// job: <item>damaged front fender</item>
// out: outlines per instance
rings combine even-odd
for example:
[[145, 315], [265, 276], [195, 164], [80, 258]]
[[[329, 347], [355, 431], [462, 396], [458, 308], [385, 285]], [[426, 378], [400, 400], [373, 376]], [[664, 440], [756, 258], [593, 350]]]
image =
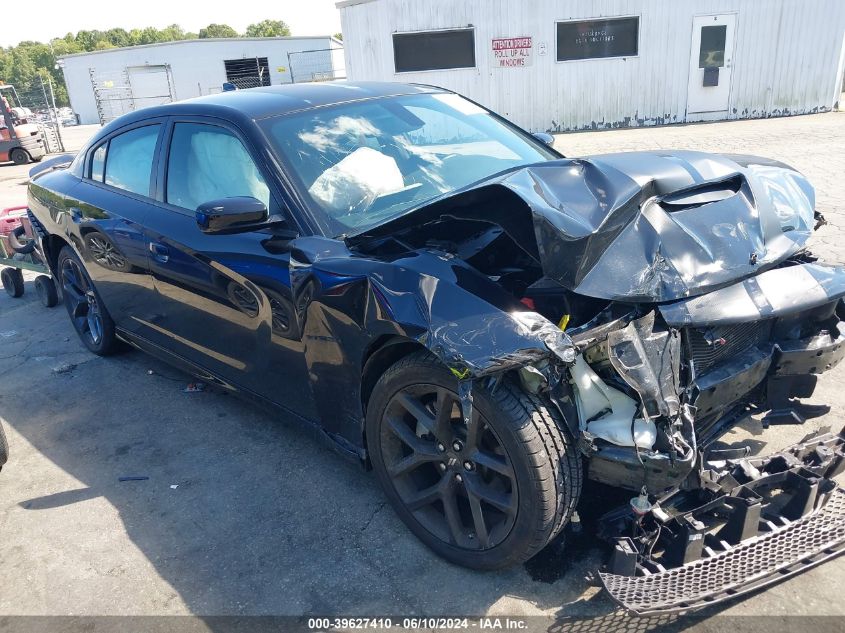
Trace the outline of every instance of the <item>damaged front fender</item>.
[[301, 238], [291, 244], [290, 280], [314, 398], [324, 427], [330, 435], [352, 444], [361, 445], [364, 400], [360, 390], [348, 386], [360, 384], [365, 365], [385, 341], [406, 343], [435, 354], [458, 379], [464, 406], [471, 406], [471, 388], [473, 380], [517, 369], [542, 367], [540, 382], [543, 389], [548, 388], [551, 368], [573, 362], [577, 352], [571, 339], [552, 322], [521, 304], [489, 279], [452, 255], [427, 251], [407, 252], [388, 260], [351, 256], [344, 246], [313, 238]]

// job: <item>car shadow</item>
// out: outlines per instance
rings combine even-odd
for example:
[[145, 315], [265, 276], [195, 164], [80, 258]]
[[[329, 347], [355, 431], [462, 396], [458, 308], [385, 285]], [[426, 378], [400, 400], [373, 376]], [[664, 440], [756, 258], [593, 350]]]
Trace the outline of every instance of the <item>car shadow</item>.
[[[61, 308], [45, 311], [31, 301], [11, 311], [0, 311], [0, 332], [28, 329], [7, 367], [0, 363], [0, 417], [41, 456], [15, 460], [27, 450], [15, 446], [2, 478], [38, 480], [42, 473], [24, 473], [24, 466], [48, 460], [79, 483], [47, 494], [28, 494], [35, 486], [6, 484], [3, 505], [17, 507], [17, 513], [9, 513], [4, 528], [13, 530], [22, 513], [43, 513], [46, 526], [55, 512], [74, 518], [74, 509], [102, 496], [115, 510], [128, 538], [176, 593], [191, 613], [202, 615], [470, 615], [524, 613], [523, 600], [569, 626], [574, 619], [591, 621], [602, 630], [674, 630], [662, 619], [621, 627], [628, 620], [598, 588], [594, 572], [607, 553], [594, 537], [593, 520], [617, 501], [604, 489], [582, 514], [580, 532], [568, 531], [560, 543], [527, 566], [483, 574], [445, 563], [415, 539], [386, 504], [373, 476], [319, 443], [300, 427], [218, 391], [184, 392], [193, 379], [135, 350], [103, 359], [84, 354]], [[58, 583], [70, 581], [75, 575], [59, 561], [51, 567]], [[115, 533], [114, 548], [125, 537]], [[120, 551], [107, 554], [120, 561]], [[77, 362], [61, 364], [68, 356]]]

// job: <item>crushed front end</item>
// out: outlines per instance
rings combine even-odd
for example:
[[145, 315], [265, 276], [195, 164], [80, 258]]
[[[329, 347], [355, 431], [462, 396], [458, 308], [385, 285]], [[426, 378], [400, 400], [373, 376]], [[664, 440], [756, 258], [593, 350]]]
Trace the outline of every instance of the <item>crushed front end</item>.
[[611, 542], [614, 553], [599, 577], [610, 595], [625, 608], [640, 614], [691, 610], [743, 594], [802, 571], [845, 551], [845, 493], [832, 479], [845, 471], [845, 431], [809, 436], [796, 445], [769, 456], [750, 457], [750, 447], [726, 447], [717, 442], [724, 433], [753, 413], [761, 413], [763, 424], [802, 423], [806, 409], [798, 399], [812, 396], [818, 375], [835, 367], [845, 355], [845, 269], [820, 265], [806, 257], [705, 296], [657, 306], [648, 312], [643, 305], [615, 319], [609, 312], [569, 333], [581, 354], [571, 370], [574, 404], [580, 424], [580, 443], [590, 479], [633, 491], [631, 503], [601, 518], [601, 536]]
[[455, 319], [435, 326], [434, 350], [451, 368], [462, 359], [471, 378], [516, 371], [526, 391], [541, 395], [558, 408], [583, 456], [588, 479], [631, 492], [631, 503], [606, 515], [601, 533], [612, 542], [614, 555], [600, 577], [613, 598], [632, 611], [643, 613], [689, 610], [747, 592], [840, 553], [845, 539], [845, 494], [831, 481], [843, 468], [843, 435], [821, 436], [769, 457], [752, 459], [747, 448], [725, 450], [718, 439], [751, 414], [764, 414], [763, 423], [800, 423], [813, 412], [799, 400], [812, 396], [819, 375], [834, 368], [845, 355], [845, 267], [822, 264], [805, 249], [812, 233], [826, 222], [815, 210], [815, 193], [804, 177], [786, 165], [755, 157], [660, 151], [625, 153], [543, 163], [508, 172], [420, 208], [347, 241], [362, 252], [388, 257], [396, 251], [435, 254], [452, 267], [465, 266], [497, 287], [514, 305], [503, 318], [478, 309], [472, 326]]

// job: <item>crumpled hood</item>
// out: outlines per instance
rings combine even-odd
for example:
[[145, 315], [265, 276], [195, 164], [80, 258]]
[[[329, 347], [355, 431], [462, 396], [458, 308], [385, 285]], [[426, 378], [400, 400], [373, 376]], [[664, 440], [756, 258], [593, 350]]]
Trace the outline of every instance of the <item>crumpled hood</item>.
[[[576, 293], [598, 298], [636, 302], [663, 302], [698, 295], [760, 272], [786, 259], [804, 245], [814, 228], [814, 190], [805, 178], [784, 164], [756, 157], [716, 155], [689, 151], [656, 151], [613, 154], [535, 164], [511, 171], [420, 208], [368, 232], [369, 236], [386, 234], [431, 219], [432, 214], [484, 219], [483, 210], [461, 211], [460, 199], [488, 188], [504, 188], [524, 202], [531, 216], [515, 211], [497, 215], [494, 221], [530, 254], [538, 260], [546, 275]], [[522, 225], [530, 217], [533, 231]]]
[[535, 213], [535, 225], [544, 273], [572, 289], [587, 296], [638, 301], [666, 301], [694, 295], [753, 274], [790, 256], [806, 242], [814, 226], [814, 191], [804, 177], [789, 168], [763, 160], [741, 164], [727, 157], [694, 152], [643, 152], [590, 157], [575, 161], [568, 168], [532, 167], [523, 174], [513, 174], [511, 182]]

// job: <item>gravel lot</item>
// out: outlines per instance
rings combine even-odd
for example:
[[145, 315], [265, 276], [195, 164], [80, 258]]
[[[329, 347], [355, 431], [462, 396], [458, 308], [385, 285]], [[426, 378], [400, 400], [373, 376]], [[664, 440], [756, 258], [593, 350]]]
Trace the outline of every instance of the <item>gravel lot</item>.
[[[543, 616], [531, 622], [545, 629], [561, 618], [588, 618], [575, 628], [645, 630], [773, 629], [785, 624], [784, 616], [844, 615], [845, 557], [692, 621], [653, 617], [633, 622], [621, 614], [588, 578], [605, 554], [589, 535], [572, 544], [566, 563], [491, 573], [473, 572], [448, 565], [419, 544], [388, 507], [373, 477], [318, 444], [294, 426], [218, 392], [183, 393], [188, 377], [136, 351], [103, 360], [85, 352], [62, 309], [45, 310], [38, 304], [30, 276], [25, 297], [16, 301], [0, 292], [0, 415], [11, 445], [11, 459], [0, 476], [0, 631], [24, 626], [14, 615], [82, 615], [487, 614]], [[567, 156], [640, 149], [682, 148], [764, 155], [790, 163], [806, 173], [817, 188], [818, 207], [831, 222], [814, 237], [816, 251], [830, 260], [845, 261], [844, 113], [803, 117], [561, 135], [556, 144]], [[752, 420], [732, 434], [731, 441], [753, 438], [756, 451], [771, 452], [826, 424], [841, 429], [845, 411], [844, 366], [823, 378], [813, 402], [830, 404], [832, 412], [801, 427], [774, 427], [766, 432]], [[0, 165], [0, 205], [24, 204], [26, 169]], [[76, 148], [96, 127], [68, 129], [65, 144]], [[841, 627], [839, 617], [815, 622], [819, 630]], [[126, 475], [150, 477], [145, 481], [119, 482]], [[565, 630], [575, 622], [565, 619], [558, 628]], [[725, 617], [773, 615], [768, 619]]]

